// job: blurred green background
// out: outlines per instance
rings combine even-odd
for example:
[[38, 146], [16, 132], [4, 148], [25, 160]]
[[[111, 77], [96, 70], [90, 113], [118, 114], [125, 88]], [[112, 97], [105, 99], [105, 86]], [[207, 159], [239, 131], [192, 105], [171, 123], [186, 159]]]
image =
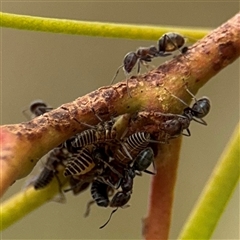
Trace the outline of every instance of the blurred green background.
[[[134, 50], [140, 46], [148, 46], [157, 42], [151, 41], [144, 41], [98, 38], [25, 31], [10, 29], [1, 29], [1, 54], [2, 58], [1, 69], [2, 84], [1, 97], [1, 124], [19, 123], [26, 120], [22, 113], [33, 99], [42, 99], [54, 107], [73, 100], [104, 85], [108, 85], [126, 53]], [[208, 96], [212, 102], [212, 108], [210, 114], [206, 117], [207, 127], [195, 123], [191, 124], [191, 138], [184, 137], [177, 181], [170, 238], [175, 240], [215, 165], [239, 119], [239, 60], [222, 71], [200, 90], [197, 97]], [[102, 209], [94, 206], [88, 219], [83, 217], [86, 205], [91, 196], [89, 191], [76, 197], [70, 193], [66, 194], [67, 203], [63, 204], [54, 202], [46, 204], [3, 232], [2, 239], [141, 239], [142, 218], [146, 216], [148, 205], [148, 197], [151, 178], [146, 174], [135, 179], [134, 191], [130, 202], [131, 207], [124, 209], [119, 209], [110, 222], [103, 230], [98, 229], [107, 220], [112, 209]], [[64, 2], [55, 0], [54, 2], [20, 1], [1, 3], [2, 11], [11, 13], [71, 19], [125, 23], [201, 27], [208, 27], [215, 28], [230, 18], [239, 11], [239, 2], [235, 1], [217, 2], [104, 2]], [[217, 239], [239, 239], [239, 189], [235, 193], [222, 217], [212, 238]], [[5, 195], [5, 199], [17, 192], [22, 188], [26, 179], [16, 182]], [[156, 59], [153, 64], [157, 67], [164, 59]], [[125, 77], [121, 71], [117, 80], [121, 80]]]

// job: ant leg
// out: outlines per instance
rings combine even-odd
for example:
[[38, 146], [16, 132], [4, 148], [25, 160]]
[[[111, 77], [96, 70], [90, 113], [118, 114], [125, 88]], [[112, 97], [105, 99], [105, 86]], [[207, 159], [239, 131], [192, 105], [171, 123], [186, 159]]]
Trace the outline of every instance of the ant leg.
[[128, 84], [129, 79], [127, 77], [126, 81], [127, 91], [129, 97], [132, 98]]
[[115, 167], [113, 167], [108, 163], [100, 158], [95, 158], [98, 160], [102, 162], [108, 167], [112, 170], [111, 171], [115, 173], [121, 178], [124, 176], [115, 169], [113, 168]]
[[207, 125], [206, 121], [201, 118], [198, 119], [194, 117], [193, 119], [194, 121], [206, 126], [207, 126]]
[[97, 113], [94, 109], [95, 108], [91, 108], [94, 114], [98, 119], [100, 122], [105, 122], [103, 120]]
[[191, 135], [191, 133], [189, 129], [188, 128], [186, 129], [187, 133], [182, 133], [182, 135], [190, 137]]
[[137, 62], [137, 75], [139, 75], [141, 67], [140, 65], [143, 64], [142, 60], [138, 59]]
[[156, 174], [155, 172], [152, 172], [148, 170], [144, 170], [143, 172], [153, 175], [157, 175]]
[[148, 142], [151, 143], [164, 144], [166, 144], [166, 141], [162, 141], [154, 140], [149, 139]]
[[[149, 68], [150, 70], [155, 68], [155, 66], [147, 63], [146, 61], [143, 61], [143, 60], [141, 61], [142, 65], [144, 65], [148, 72], [149, 71]], [[150, 68], [152, 68], [150, 69]]]
[[130, 159], [133, 160], [133, 159], [126, 147], [123, 142], [120, 142], [121, 145], [123, 149]]
[[54, 197], [54, 201], [61, 203], [66, 203], [66, 198], [64, 194], [64, 191], [62, 189], [62, 184], [57, 174], [58, 174], [58, 171], [52, 170], [53, 174], [53, 175], [56, 179], [58, 184], [59, 191], [59, 195], [56, 195], [55, 199]]
[[91, 207], [95, 202], [94, 200], [90, 200], [87, 204], [86, 210], [84, 214], [84, 217], [88, 217], [89, 216]]
[[[95, 128], [95, 126], [82, 122], [78, 121], [75, 117], [74, 119], [75, 121], [82, 125], [86, 126], [90, 128]], [[103, 120], [96, 112], [93, 108], [91, 108], [94, 114], [98, 119], [100, 122], [105, 122]]]
[[75, 117], [74, 120], [81, 125], [87, 126], [87, 127], [91, 128], [95, 128], [95, 126], [82, 122], [78, 121]]

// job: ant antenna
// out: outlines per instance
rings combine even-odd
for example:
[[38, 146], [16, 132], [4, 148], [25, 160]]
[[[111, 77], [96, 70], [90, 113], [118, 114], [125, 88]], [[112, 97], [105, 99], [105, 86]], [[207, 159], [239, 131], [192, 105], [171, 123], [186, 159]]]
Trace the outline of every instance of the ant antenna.
[[197, 103], [197, 99], [195, 95], [188, 89], [188, 83], [184, 81], [186, 80], [182, 79], [183, 80], [185, 89], [195, 102]]
[[[124, 70], [126, 78], [127, 92], [129, 97], [131, 98], [132, 97], [130, 93], [130, 91], [128, 85], [128, 80], [129, 74]], [[111, 86], [114, 82], [120, 70], [124, 65], [122, 65], [120, 66], [119, 67], [116, 72], [113, 78], [110, 83]], [[137, 67], [140, 69], [140, 66]]]
[[184, 105], [187, 107], [189, 107], [189, 105], [184, 101], [172, 93], [166, 88], [164, 86], [164, 90], [165, 90], [173, 97], [178, 100]]
[[[82, 122], [78, 121], [75, 117], [74, 120], [81, 125], [87, 126], [87, 127], [91, 128], [95, 128], [95, 126]], [[103, 122], [103, 118], [102, 120], [101, 117], [97, 114], [93, 108], [92, 109], [92, 110], [94, 114], [98, 119], [100, 122]]]
[[75, 121], [81, 125], [83, 125], [90, 128], [96, 128], [94, 126], [83, 122], [78, 121], [75, 117], [74, 119]]
[[207, 115], [210, 109], [210, 101], [207, 97], [203, 97], [198, 100], [196, 98], [190, 91], [187, 87], [186, 85], [186, 91], [191, 95], [195, 102], [191, 108], [186, 102], [176, 96], [169, 91], [168, 89], [164, 88], [167, 91], [175, 98], [177, 99], [187, 107], [184, 110], [184, 115], [186, 116], [190, 110], [192, 117], [191, 117], [194, 121], [204, 125], [208, 125], [207, 124], [202, 118]]
[[112, 216], [118, 209], [117, 207], [116, 209], [114, 209], [111, 213], [109, 218], [105, 224], [99, 227], [99, 229], [101, 229], [105, 227], [109, 222], [110, 221]]
[[119, 66], [113, 78], [110, 83], [111, 86], [114, 82], [122, 66], [123, 68], [123, 65], [122, 65], [120, 66]]

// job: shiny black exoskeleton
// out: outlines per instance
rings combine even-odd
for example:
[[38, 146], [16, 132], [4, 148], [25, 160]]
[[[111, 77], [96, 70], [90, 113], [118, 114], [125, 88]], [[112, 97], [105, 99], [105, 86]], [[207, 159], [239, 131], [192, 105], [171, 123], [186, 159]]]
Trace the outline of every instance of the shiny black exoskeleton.
[[[120, 183], [115, 189], [121, 188], [121, 190], [118, 190], [113, 196], [110, 201], [109, 198], [110, 192], [114, 191], [113, 184], [109, 185], [107, 180], [110, 174], [103, 175], [105, 176], [105, 182], [98, 179], [94, 181], [91, 188], [91, 192], [93, 200], [88, 203], [87, 210], [85, 216], [89, 214], [90, 209], [90, 205], [96, 202], [97, 206], [106, 207], [110, 206], [118, 209], [120, 207], [126, 206], [131, 197], [133, 186], [133, 180], [138, 173], [144, 171], [148, 173], [152, 173], [147, 171], [147, 169], [154, 161], [154, 156], [152, 148], [147, 148], [142, 150], [134, 160], [133, 165], [128, 167], [129, 168], [124, 168], [123, 176], [119, 178]], [[112, 212], [107, 222], [99, 228], [103, 228], [110, 220], [112, 215], [116, 210], [115, 208]]]
[[53, 148], [55, 149], [51, 150], [47, 158], [47, 160], [41, 172], [37, 178], [34, 182], [33, 185], [36, 190], [44, 188], [49, 185], [49, 183], [53, 180], [54, 176], [57, 176], [57, 174], [61, 168], [65, 168], [65, 165], [69, 158], [69, 153], [66, 149], [62, 148]]
[[[164, 114], [170, 116], [172, 116], [172, 119], [168, 120], [163, 123], [162, 124], [161, 129], [166, 132], [169, 136], [170, 138], [180, 136], [178, 135], [182, 134], [186, 136], [190, 136], [191, 134], [189, 129], [190, 123], [192, 120], [204, 125], [208, 125], [207, 124], [202, 118], [206, 116], [209, 113], [211, 105], [210, 101], [207, 97], [203, 97], [199, 99], [196, 99], [194, 95], [186, 88], [187, 92], [192, 96], [195, 102], [194, 103], [192, 107], [189, 107], [184, 101], [180, 99], [176, 96], [171, 93], [172, 96], [177, 99], [185, 105], [187, 106], [183, 111], [183, 115], [175, 114]], [[187, 131], [187, 133], [183, 133], [183, 129]]]
[[159, 38], [158, 42], [158, 46], [159, 56], [168, 56], [170, 52], [172, 52], [178, 50], [184, 46], [185, 42], [185, 38], [181, 35], [177, 33], [170, 32], [165, 34], [164, 34]]
[[131, 72], [136, 65], [137, 65], [137, 73], [141, 72], [140, 71], [140, 66], [141, 64], [146, 66], [147, 67], [149, 62], [151, 62], [153, 58], [157, 57], [159, 56], [159, 52], [157, 48], [155, 46], [152, 46], [148, 47], [142, 47], [138, 48], [136, 52], [130, 52], [126, 54], [123, 60], [123, 64], [118, 68], [111, 82], [112, 85], [118, 74], [120, 69], [123, 68], [123, 70], [127, 79], [127, 87], [128, 95], [131, 97], [128, 86], [128, 77]]

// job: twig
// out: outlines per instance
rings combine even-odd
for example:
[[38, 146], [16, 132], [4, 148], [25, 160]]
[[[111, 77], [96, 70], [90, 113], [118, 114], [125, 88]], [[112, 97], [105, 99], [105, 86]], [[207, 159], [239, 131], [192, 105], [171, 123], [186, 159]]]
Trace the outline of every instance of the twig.
[[187, 102], [191, 100], [189, 95], [185, 90], [183, 86], [186, 82], [190, 91], [194, 93], [212, 77], [229, 64], [238, 58], [240, 51], [240, 14], [239, 13], [226, 23], [209, 34], [209, 35], [192, 46], [186, 54], [178, 56], [172, 60], [160, 66], [155, 70], [143, 75], [129, 79], [129, 87], [133, 98], [129, 98], [125, 81], [112, 86], [104, 87], [77, 99], [71, 103], [66, 104], [29, 122], [19, 124], [2, 126], [0, 130], [1, 139], [10, 138], [12, 142], [6, 146], [2, 140], [1, 145], [1, 157], [0, 162], [3, 167], [1, 173], [1, 183], [0, 194], [2, 195], [10, 185], [14, 181], [27, 175], [42, 156], [77, 132], [84, 130], [84, 126], [77, 123], [75, 119], [81, 122], [87, 122], [90, 124], [96, 124], [97, 120], [92, 112], [92, 108], [106, 119], [110, 119], [111, 116], [126, 113], [133, 113], [142, 109], [155, 110], [165, 112], [181, 112], [183, 106], [164, 89], [166, 88], [171, 92]]
[[174, 196], [174, 190], [177, 174], [177, 170], [179, 157], [181, 146], [181, 141], [182, 137], [175, 140], [172, 140], [170, 144], [166, 145], [160, 145], [160, 146], [156, 160], [156, 166], [157, 176], [153, 177], [151, 186], [152, 188], [149, 204], [149, 210], [148, 217], [144, 220], [143, 224], [143, 234], [146, 239], [168, 239], [169, 232], [171, 221], [171, 217], [172, 207]]
[[239, 145], [240, 141], [240, 124], [239, 122], [236, 128], [227, 147], [223, 153], [208, 182], [191, 214], [180, 235], [179, 239], [210, 239], [213, 232], [218, 222], [218, 221], [224, 210], [226, 205], [234, 191], [239, 181], [240, 173], [240, 163], [239, 159], [240, 153], [240, 149]]
[[206, 35], [206, 33], [210, 31], [210, 29], [193, 29], [180, 27], [152, 26], [142, 26], [130, 24], [100, 22], [80, 21], [65, 19], [60, 19], [30, 16], [6, 13], [0, 13], [0, 26], [9, 28], [22, 29], [36, 31], [40, 31], [54, 33], [74, 34], [90, 36], [103, 37], [122, 38], [142, 40], [155, 40], [167, 32], [177, 32], [184, 35], [189, 37], [188, 42], [195, 42], [194, 39], [200, 39]]

